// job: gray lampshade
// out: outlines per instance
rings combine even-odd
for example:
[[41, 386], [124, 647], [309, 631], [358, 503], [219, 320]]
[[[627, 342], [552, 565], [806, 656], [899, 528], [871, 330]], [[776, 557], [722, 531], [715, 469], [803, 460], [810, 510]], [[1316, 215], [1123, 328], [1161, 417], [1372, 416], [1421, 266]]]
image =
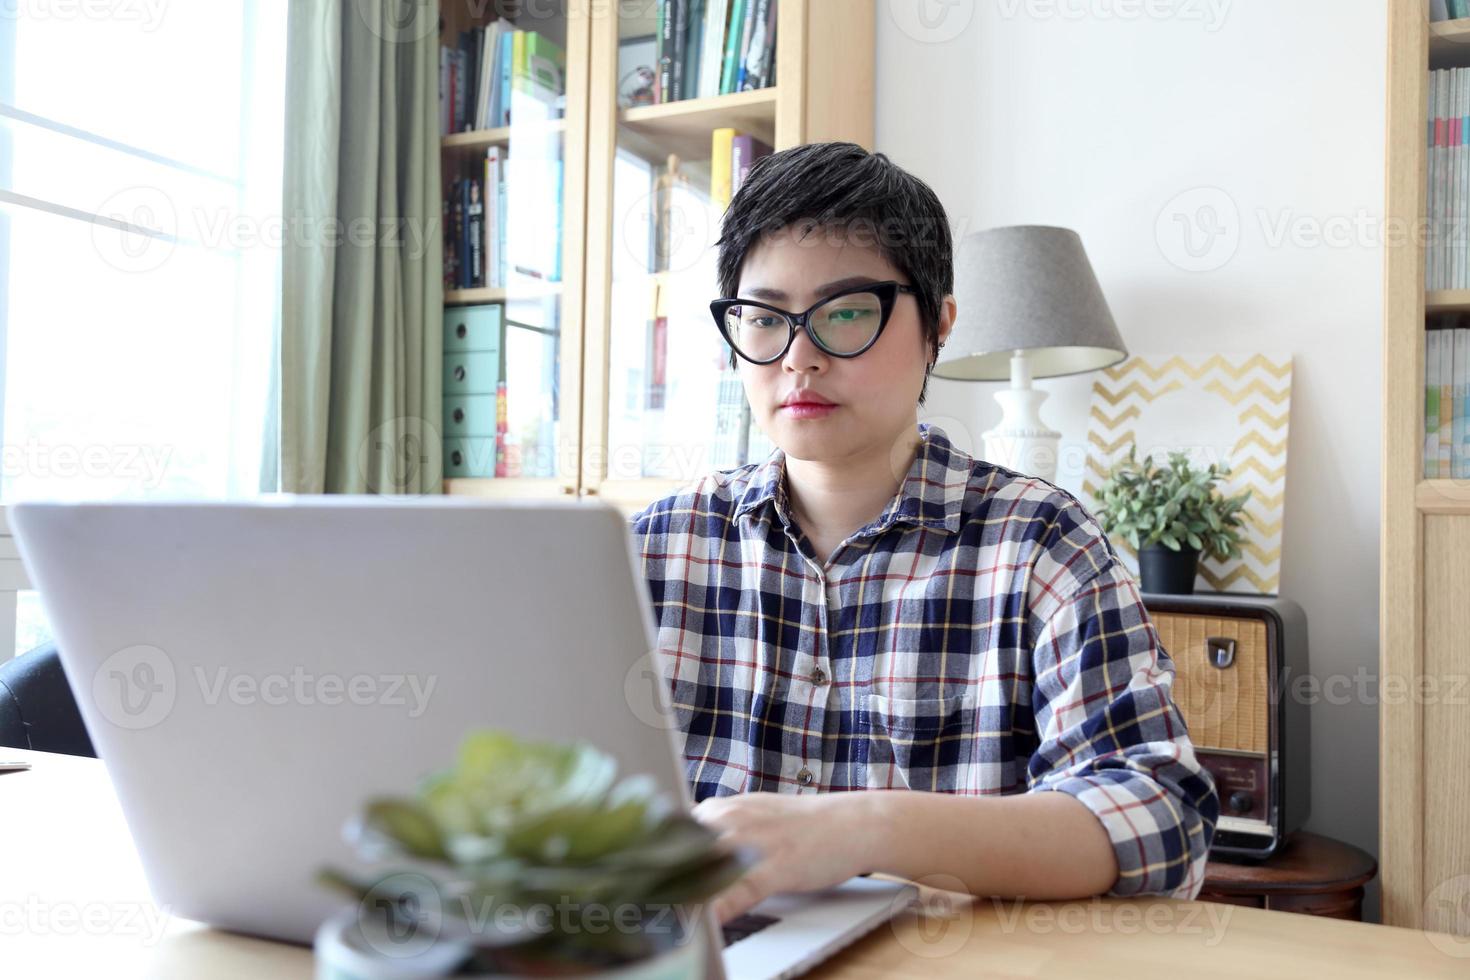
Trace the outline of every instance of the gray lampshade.
[[1104, 369], [1126, 358], [1127, 352], [1078, 235], [1070, 229], [1045, 226], [1011, 226], [969, 234], [961, 241], [955, 264], [955, 296], [958, 309], [954, 328], [932, 374], [938, 377], [959, 380], [992, 381], [1009, 379], [1012, 352], [1027, 349], [1033, 377], [1054, 377]]

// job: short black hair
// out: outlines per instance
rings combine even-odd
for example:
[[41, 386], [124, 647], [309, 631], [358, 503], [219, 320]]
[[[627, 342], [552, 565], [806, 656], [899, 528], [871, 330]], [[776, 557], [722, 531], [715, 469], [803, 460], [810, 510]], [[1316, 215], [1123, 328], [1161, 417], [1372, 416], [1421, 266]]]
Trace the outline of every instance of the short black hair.
[[[855, 143], [831, 141], [800, 145], [757, 159], [728, 206], [722, 221], [717, 268], [719, 295], [730, 297], [737, 295], [741, 269], [748, 252], [765, 235], [792, 228], [843, 228], [852, 241], [868, 240], [913, 285], [930, 357], [918, 403], [922, 407], [927, 394], [928, 376], [937, 354], [939, 319], [944, 298], [953, 291], [953, 242], [947, 215], [936, 193], [923, 181], [890, 161], [882, 152], [870, 152]], [[737, 356], [730, 352], [731, 367]]]

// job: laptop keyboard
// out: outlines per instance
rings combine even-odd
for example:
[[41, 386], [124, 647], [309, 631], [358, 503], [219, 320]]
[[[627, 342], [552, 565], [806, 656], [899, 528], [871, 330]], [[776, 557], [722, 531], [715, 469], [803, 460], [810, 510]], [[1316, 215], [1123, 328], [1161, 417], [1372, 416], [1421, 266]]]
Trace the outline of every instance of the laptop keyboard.
[[776, 917], [752, 913], [746, 913], [730, 920], [722, 925], [724, 945], [728, 947], [781, 920]]

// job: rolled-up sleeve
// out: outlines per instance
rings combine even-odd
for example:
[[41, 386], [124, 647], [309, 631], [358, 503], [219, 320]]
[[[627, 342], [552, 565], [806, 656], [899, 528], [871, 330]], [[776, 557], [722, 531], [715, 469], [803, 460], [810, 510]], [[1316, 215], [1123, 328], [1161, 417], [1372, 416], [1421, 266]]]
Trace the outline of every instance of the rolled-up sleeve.
[[1028, 765], [1029, 790], [1070, 793], [1093, 812], [1111, 839], [1120, 872], [1109, 895], [1163, 894], [1178, 898], [1195, 898], [1203, 882], [1208, 851], [1220, 808], [1213, 780], [1200, 764], [1171, 693], [1175, 671], [1128, 572], [1111, 556], [1051, 613], [1035, 641], [1033, 707], [1039, 744]]

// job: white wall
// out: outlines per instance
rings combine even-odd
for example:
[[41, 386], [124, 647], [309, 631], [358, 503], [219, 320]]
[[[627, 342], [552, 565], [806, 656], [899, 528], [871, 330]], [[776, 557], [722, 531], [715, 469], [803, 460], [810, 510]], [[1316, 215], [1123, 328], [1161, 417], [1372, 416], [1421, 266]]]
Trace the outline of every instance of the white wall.
[[[1012, 223], [1058, 224], [1079, 231], [1129, 350], [1135, 353], [1284, 350], [1295, 356], [1281, 591], [1303, 605], [1310, 622], [1312, 672], [1319, 677], [1377, 677], [1380, 468], [1381, 234], [1386, 41], [1384, 4], [1332, 0], [878, 0], [877, 148], [930, 183], [944, 201], [957, 234]], [[1377, 852], [1377, 705], [1371, 686], [1362, 697], [1355, 679], [1349, 697], [1312, 705], [1312, 829]], [[1182, 228], [1166, 221], [1174, 237], [1155, 232], [1160, 213], [1183, 204], [1191, 215], [1197, 199], [1178, 196], [1201, 187], [1238, 210], [1239, 242], [1232, 256], [1223, 237], [1208, 271], [1186, 271], [1169, 260], [1182, 254]], [[980, 434], [999, 419], [991, 385], [933, 381], [924, 413], [981, 450]], [[1091, 377], [1038, 382], [1051, 396], [1042, 413], [1063, 435], [1063, 451], [1084, 445]], [[1076, 492], [1082, 474], [1063, 471], [1056, 482]], [[1298, 234], [1276, 237], [1283, 220]], [[1376, 888], [1370, 892], [1369, 915], [1376, 917]]]

